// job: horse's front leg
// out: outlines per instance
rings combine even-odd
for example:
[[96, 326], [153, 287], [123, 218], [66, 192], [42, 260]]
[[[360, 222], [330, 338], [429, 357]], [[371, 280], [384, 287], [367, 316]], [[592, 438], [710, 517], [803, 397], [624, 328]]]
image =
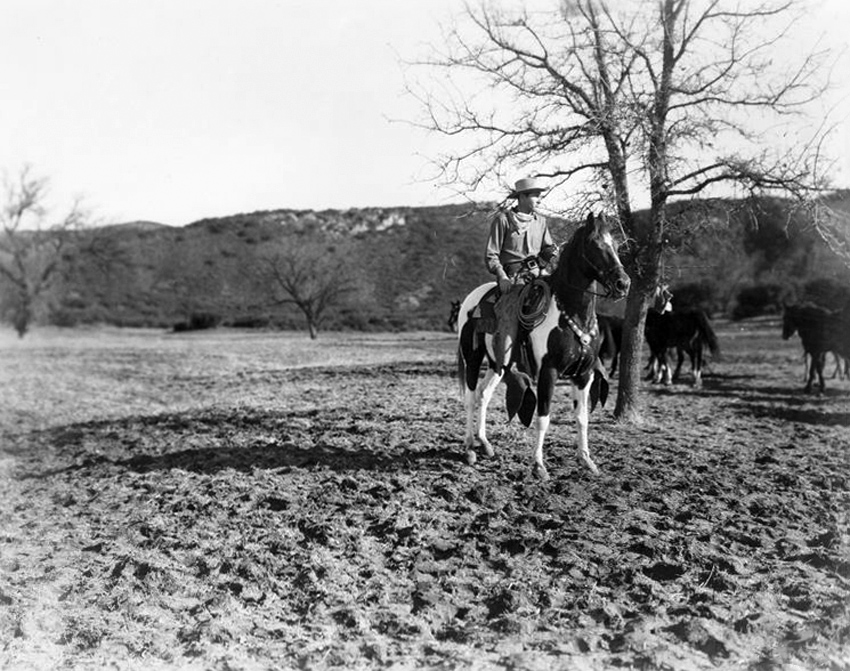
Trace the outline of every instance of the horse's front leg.
[[692, 358], [692, 366], [694, 377], [694, 387], [698, 389], [702, 387], [702, 367], [703, 363], [702, 348], [702, 343], [697, 343], [691, 356]]
[[662, 363], [663, 381], [664, 386], [670, 386], [672, 383], [672, 374], [670, 363], [669, 363], [666, 349], [665, 349], [661, 358]]
[[550, 366], [543, 365], [538, 376], [537, 401], [537, 427], [536, 442], [534, 454], [534, 474], [544, 481], [549, 479], [548, 472], [543, 462], [543, 445], [550, 421], [551, 404], [558, 376], [557, 370]]
[[811, 393], [813, 384], [816, 374], [817, 366], [817, 356], [814, 354], [812, 354], [807, 377], [807, 381], [806, 385], [804, 389], [805, 393]]
[[593, 378], [592, 374], [583, 389], [573, 385], [573, 395], [575, 402], [575, 414], [578, 427], [578, 449], [580, 457], [593, 474], [598, 474], [599, 470], [590, 455], [589, 450], [588, 437], [589, 415], [589, 406], [590, 390]]
[[[677, 356], [677, 362], [675, 370], [672, 377], [673, 380], [678, 380], [680, 377], [681, 371], [684, 361], [685, 351], [681, 346], [677, 346], [676, 354]], [[693, 371], [694, 363], [693, 350], [688, 350], [688, 354]]]
[[[486, 415], [489, 404], [498, 385], [502, 378], [502, 373], [497, 373], [493, 368], [488, 368], [483, 379], [476, 388], [475, 397], [467, 400], [467, 426], [466, 437], [467, 461], [471, 466], [476, 462], [477, 456], [475, 449], [475, 438], [479, 441], [484, 448], [487, 457], [494, 457], [494, 450], [486, 435]], [[475, 411], [477, 406], [477, 416]]]
[[822, 352], [818, 357], [817, 373], [820, 389], [820, 394], [824, 393], [825, 389], [824, 377], [823, 372], [825, 364], [826, 356], [826, 352]]

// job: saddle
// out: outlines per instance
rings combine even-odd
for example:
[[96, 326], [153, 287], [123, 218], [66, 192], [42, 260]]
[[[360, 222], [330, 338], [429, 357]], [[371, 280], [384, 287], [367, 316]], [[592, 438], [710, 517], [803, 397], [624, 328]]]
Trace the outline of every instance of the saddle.
[[476, 332], [480, 333], [495, 334], [500, 331], [500, 324], [519, 323], [523, 331], [528, 331], [545, 319], [551, 295], [549, 284], [545, 280], [535, 278], [515, 287], [503, 296], [496, 285], [482, 297], [470, 316], [475, 320]]

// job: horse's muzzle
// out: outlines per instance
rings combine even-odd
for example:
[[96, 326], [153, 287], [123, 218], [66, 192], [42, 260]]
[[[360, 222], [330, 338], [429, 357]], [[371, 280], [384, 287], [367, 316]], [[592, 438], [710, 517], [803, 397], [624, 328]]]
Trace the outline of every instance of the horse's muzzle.
[[616, 300], [622, 299], [628, 294], [630, 286], [630, 279], [626, 273], [621, 268], [620, 271], [614, 279], [610, 286], [611, 296]]

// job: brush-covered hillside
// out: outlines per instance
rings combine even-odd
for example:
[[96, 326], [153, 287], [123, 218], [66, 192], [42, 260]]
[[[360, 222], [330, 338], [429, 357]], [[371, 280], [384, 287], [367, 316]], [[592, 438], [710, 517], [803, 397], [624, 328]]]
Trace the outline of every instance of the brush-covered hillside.
[[[40, 322], [67, 325], [94, 323], [171, 328], [222, 325], [303, 329], [304, 315], [295, 306], [280, 301], [286, 296], [271, 271], [270, 259], [300, 260], [321, 269], [321, 275], [338, 281], [319, 325], [321, 329], [391, 330], [445, 328], [451, 302], [462, 297], [474, 286], [490, 279], [483, 266], [483, 248], [493, 205], [451, 205], [436, 207], [410, 207], [314, 211], [273, 210], [206, 219], [178, 228], [145, 221], [92, 229], [62, 257], [62, 278], [54, 285], [38, 316]], [[699, 301], [716, 312], [732, 316], [777, 309], [782, 300], [799, 298], [814, 286], [850, 286], [848, 271], [805, 221], [789, 214], [785, 202], [766, 199], [754, 210], [734, 200], [676, 212], [668, 231], [664, 275], [682, 300]], [[553, 236], [564, 242], [576, 224], [552, 219]], [[834, 196], [832, 204], [850, 211], [850, 195], [845, 192]]]

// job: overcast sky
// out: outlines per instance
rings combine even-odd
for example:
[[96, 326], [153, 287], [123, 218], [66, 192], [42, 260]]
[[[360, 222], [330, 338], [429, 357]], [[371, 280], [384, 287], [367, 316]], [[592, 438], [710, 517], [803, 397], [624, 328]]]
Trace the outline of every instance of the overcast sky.
[[[421, 45], [439, 37], [438, 25], [462, 8], [460, 0], [0, 0], [0, 169], [14, 176], [24, 163], [50, 179], [52, 198], [59, 206], [80, 194], [100, 218], [110, 221], [150, 220], [180, 226], [202, 218], [276, 208], [311, 209], [440, 204], [457, 200], [427, 180], [427, 158], [438, 140], [393, 119], [413, 119], [417, 109], [405, 93], [397, 52], [409, 57], [422, 53]], [[812, 25], [846, 44], [850, 17], [847, 0], [814, 0]], [[846, 116], [841, 141], [850, 166], [850, 133]], [[847, 85], [842, 102], [848, 110]]]

